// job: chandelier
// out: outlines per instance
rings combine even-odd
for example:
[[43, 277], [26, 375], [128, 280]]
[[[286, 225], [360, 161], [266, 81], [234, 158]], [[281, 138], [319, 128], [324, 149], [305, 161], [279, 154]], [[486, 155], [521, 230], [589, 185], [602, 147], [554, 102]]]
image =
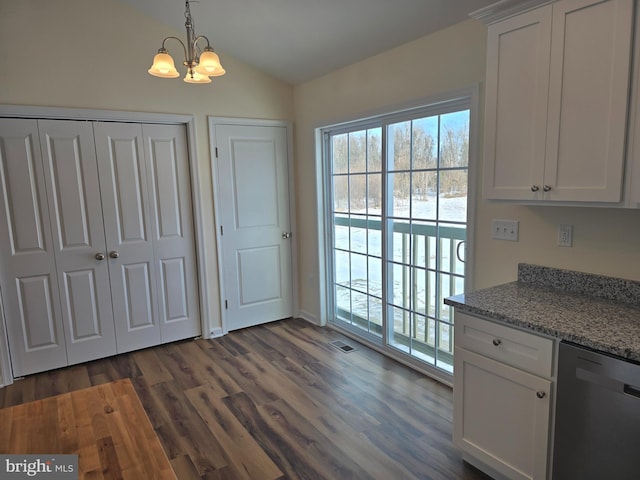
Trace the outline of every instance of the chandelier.
[[[196, 36], [194, 30], [194, 25], [190, 10], [189, 0], [185, 1], [185, 25], [187, 33], [187, 40], [186, 45], [179, 38], [172, 36], [167, 37], [163, 40], [162, 45], [155, 56], [151, 68], [147, 71], [152, 75], [163, 78], [175, 78], [181, 75], [176, 69], [173, 58], [169, 54], [165, 46], [165, 42], [170, 39], [177, 40], [183, 47], [185, 59], [183, 65], [188, 69], [184, 81], [190, 83], [211, 83], [211, 77], [223, 76], [226, 72], [220, 63], [220, 59], [211, 46], [208, 38], [202, 35]], [[201, 40], [206, 40], [206, 46], [203, 51], [200, 51], [197, 42]]]

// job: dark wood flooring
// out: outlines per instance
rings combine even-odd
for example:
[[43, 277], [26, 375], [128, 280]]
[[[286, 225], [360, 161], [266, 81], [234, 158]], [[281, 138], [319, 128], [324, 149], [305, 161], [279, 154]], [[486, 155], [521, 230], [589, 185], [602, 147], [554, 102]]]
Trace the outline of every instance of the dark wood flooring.
[[[178, 342], [27, 377], [0, 391], [0, 407], [7, 407], [123, 378], [130, 378], [153, 426], [179, 479], [241, 479], [258, 480], [281, 479], [378, 479], [382, 480], [439, 479], [488, 479], [485, 475], [463, 462], [460, 453], [451, 443], [452, 417], [452, 393], [450, 389], [329, 329], [316, 327], [296, 318], [233, 332], [219, 339]], [[357, 347], [355, 352], [344, 353], [328, 344], [336, 339]]]

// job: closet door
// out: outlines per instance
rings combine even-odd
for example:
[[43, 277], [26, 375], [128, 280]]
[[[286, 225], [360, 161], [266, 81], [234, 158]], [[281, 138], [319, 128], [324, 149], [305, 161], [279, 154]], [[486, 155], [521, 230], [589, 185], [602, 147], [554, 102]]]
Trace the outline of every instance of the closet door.
[[103, 220], [92, 124], [87, 122], [54, 120], [39, 120], [38, 124], [48, 196], [48, 207], [53, 237], [53, 248], [56, 264], [68, 361], [70, 365], [116, 354], [116, 348], [112, 309]]
[[0, 119], [0, 279], [3, 293], [6, 323], [12, 360], [13, 375], [17, 377], [48, 369], [54, 369], [67, 365], [67, 356], [64, 337], [53, 244], [48, 209], [37, 121], [18, 119]]
[[112, 123], [94, 123], [94, 130], [99, 172], [108, 261], [109, 266], [117, 349], [119, 353], [147, 347], [161, 343], [159, 317], [157, 309], [156, 288], [157, 271], [154, 256], [153, 237], [149, 220], [150, 214], [147, 180], [143, 149], [142, 126], [134, 124]]
[[157, 272], [158, 309], [160, 316], [161, 339], [163, 343], [201, 335], [197, 293], [198, 289], [197, 280], [191, 195], [188, 165], [188, 152], [185, 127], [178, 125], [143, 125], [144, 148], [146, 161], [151, 214], [150, 219], [153, 238]]

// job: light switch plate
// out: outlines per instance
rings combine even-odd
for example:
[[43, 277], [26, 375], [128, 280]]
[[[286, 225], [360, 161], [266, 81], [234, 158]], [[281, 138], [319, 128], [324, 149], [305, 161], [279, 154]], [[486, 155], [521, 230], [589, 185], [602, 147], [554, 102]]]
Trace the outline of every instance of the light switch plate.
[[495, 239], [513, 241], [518, 241], [519, 233], [519, 222], [515, 220], [494, 219], [492, 222], [492, 238]]

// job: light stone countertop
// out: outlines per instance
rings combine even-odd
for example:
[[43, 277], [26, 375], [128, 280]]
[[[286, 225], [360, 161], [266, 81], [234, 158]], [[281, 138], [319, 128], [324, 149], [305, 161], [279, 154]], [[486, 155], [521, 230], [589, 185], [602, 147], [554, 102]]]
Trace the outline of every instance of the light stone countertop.
[[518, 281], [448, 298], [444, 302], [465, 313], [482, 316], [495, 321], [516, 326], [635, 361], [640, 362], [640, 282], [626, 280], [523, 264], [519, 264]]

